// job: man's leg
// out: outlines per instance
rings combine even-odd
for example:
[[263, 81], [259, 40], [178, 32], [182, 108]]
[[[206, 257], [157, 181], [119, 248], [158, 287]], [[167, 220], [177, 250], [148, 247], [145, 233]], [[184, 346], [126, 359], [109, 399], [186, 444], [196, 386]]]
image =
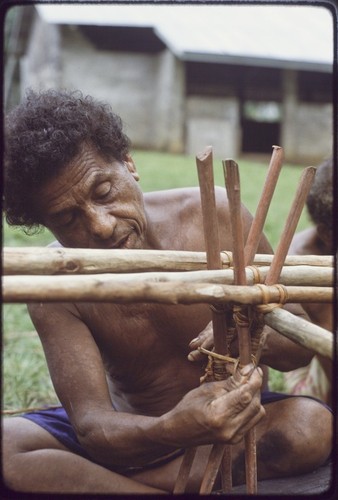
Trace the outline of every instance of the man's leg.
[[[19, 491], [63, 491], [107, 493], [141, 493], [172, 492], [176, 480], [182, 457], [177, 458], [165, 465], [131, 474], [128, 478], [112, 472], [70, 452], [48, 433], [37, 425], [23, 419], [7, 419], [15, 424], [9, 425], [8, 443], [10, 462], [7, 457], [5, 477], [12, 488], [19, 489], [17, 485], [18, 478], [27, 486]], [[318, 402], [302, 397], [294, 397], [267, 404], [265, 418], [256, 426], [257, 444], [258, 480], [296, 475], [313, 470], [326, 461], [330, 454], [332, 443], [332, 425], [333, 421], [331, 412]], [[204, 473], [210, 450], [207, 445], [198, 448], [187, 490], [191, 492], [198, 491]], [[233, 477], [234, 485], [245, 482], [243, 443], [233, 446]], [[36, 453], [41, 462], [45, 461], [46, 472], [34, 463]], [[33, 476], [34, 471], [40, 474], [36, 480]], [[20, 428], [14, 423], [19, 420]], [[22, 474], [31, 475], [26, 479]]]
[[[266, 415], [256, 426], [257, 448], [257, 466], [258, 480], [268, 479], [291, 476], [312, 471], [324, 463], [330, 455], [332, 444], [332, 428], [333, 420], [331, 412], [318, 402], [304, 397], [292, 397], [265, 405]], [[134, 479], [167, 491], [173, 491], [182, 457], [180, 457], [152, 471], [142, 471], [131, 475]], [[198, 492], [205, 471], [211, 448], [210, 446], [200, 446], [198, 450], [194, 461], [186, 492]], [[232, 446], [233, 466], [233, 486], [245, 483], [245, 471], [244, 446], [243, 441], [238, 444]], [[219, 476], [213, 488], [219, 490], [221, 486]]]
[[[322, 404], [309, 398], [303, 397], [292, 397], [264, 405], [267, 416], [256, 426], [257, 446], [257, 467], [259, 480], [291, 476], [306, 473], [316, 469], [328, 459], [332, 450], [333, 428], [333, 417], [331, 412]], [[235, 446], [234, 451], [234, 465], [233, 470], [234, 484], [241, 484], [245, 482], [244, 467], [244, 455], [242, 446]]]
[[17, 417], [3, 419], [3, 456], [3, 476], [5, 483], [9, 489], [22, 492], [97, 493], [134, 493], [157, 494], [166, 492], [137, 482], [132, 479], [113, 472], [69, 451], [48, 432], [38, 425], [24, 418]]

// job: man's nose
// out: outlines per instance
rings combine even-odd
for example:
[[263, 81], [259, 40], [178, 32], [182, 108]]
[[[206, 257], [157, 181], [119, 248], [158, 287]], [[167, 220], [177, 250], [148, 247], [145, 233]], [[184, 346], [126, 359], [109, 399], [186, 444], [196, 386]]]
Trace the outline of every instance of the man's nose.
[[87, 222], [88, 224], [88, 228], [94, 238], [104, 240], [108, 239], [113, 235], [116, 224], [116, 218], [103, 207], [97, 207], [90, 210], [88, 216]]

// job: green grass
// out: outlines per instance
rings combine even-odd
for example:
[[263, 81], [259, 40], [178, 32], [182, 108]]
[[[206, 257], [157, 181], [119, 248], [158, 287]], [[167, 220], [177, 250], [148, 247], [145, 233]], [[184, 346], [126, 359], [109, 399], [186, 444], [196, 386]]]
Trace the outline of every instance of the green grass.
[[[24, 304], [5, 304], [3, 310], [3, 409], [12, 409], [56, 403], [57, 399], [51, 384], [41, 345]], [[134, 151], [133, 157], [139, 171], [141, 187], [145, 191], [159, 190], [178, 187], [198, 186], [196, 166], [194, 157], [138, 151]], [[275, 249], [286, 219], [301, 172], [299, 167], [291, 165], [284, 165], [268, 215], [265, 232], [273, 247]], [[250, 162], [239, 160], [241, 182], [242, 200], [252, 213], [255, 211], [266, 175], [268, 163]], [[54, 240], [53, 236], [47, 230], [29, 237], [21, 229], [9, 227], [4, 222], [3, 231], [3, 241], [5, 246], [44, 246]], [[281, 373], [270, 370], [270, 385], [273, 390], [283, 390], [283, 381]], [[221, 160], [214, 159], [215, 184], [224, 186], [223, 174]], [[301, 230], [310, 224], [304, 213], [297, 228]]]

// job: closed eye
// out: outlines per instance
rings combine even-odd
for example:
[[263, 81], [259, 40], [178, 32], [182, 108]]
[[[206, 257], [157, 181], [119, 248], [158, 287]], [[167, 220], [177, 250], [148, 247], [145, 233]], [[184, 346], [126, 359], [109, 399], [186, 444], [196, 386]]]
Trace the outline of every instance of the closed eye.
[[101, 183], [95, 188], [94, 195], [94, 197], [99, 200], [102, 200], [106, 198], [111, 192], [112, 186], [110, 182], [108, 181]]
[[68, 212], [63, 212], [55, 215], [51, 217], [53, 225], [54, 225], [58, 227], [64, 227], [71, 226], [74, 222], [76, 218], [76, 214], [72, 211], [66, 211]]

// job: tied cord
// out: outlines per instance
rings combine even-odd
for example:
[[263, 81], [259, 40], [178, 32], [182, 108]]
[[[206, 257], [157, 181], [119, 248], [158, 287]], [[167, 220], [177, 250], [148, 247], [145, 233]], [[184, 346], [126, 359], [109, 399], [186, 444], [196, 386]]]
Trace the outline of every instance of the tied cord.
[[250, 265], [252, 266], [247, 266], [246, 269], [250, 269], [252, 273], [253, 279], [253, 283], [254, 285], [262, 283], [262, 277], [260, 273], [259, 268], [256, 266]]
[[228, 261], [224, 264], [229, 268], [233, 266], [233, 259], [232, 252], [229, 252], [224, 250], [220, 252], [222, 253], [220, 254], [224, 254], [226, 256], [227, 260]]
[[260, 284], [255, 285], [259, 287], [262, 293], [262, 304], [256, 305], [256, 310], [262, 314], [266, 314], [272, 311], [273, 309], [282, 307], [287, 302], [288, 298], [288, 293], [285, 285], [277, 284], [273, 286], [278, 289], [280, 297], [280, 301], [277, 303], [270, 303], [270, 294], [269, 289], [266, 285]]
[[[204, 376], [201, 377], [200, 383], [213, 381], [216, 380], [223, 380], [227, 378], [235, 372], [239, 363], [239, 359], [233, 358], [226, 355], [222, 355], [206, 349], [202, 347], [199, 347], [198, 350], [204, 354], [208, 355], [208, 362]], [[233, 365], [233, 367], [229, 366]]]
[[[208, 355], [208, 363], [205, 375], [200, 379], [200, 383], [214, 381], [223, 380], [234, 374], [238, 369], [242, 367], [240, 363], [239, 358], [233, 358], [229, 356], [219, 354], [201, 347], [197, 349], [204, 354]], [[253, 366], [257, 368], [258, 362], [257, 357], [253, 354], [251, 356]]]

